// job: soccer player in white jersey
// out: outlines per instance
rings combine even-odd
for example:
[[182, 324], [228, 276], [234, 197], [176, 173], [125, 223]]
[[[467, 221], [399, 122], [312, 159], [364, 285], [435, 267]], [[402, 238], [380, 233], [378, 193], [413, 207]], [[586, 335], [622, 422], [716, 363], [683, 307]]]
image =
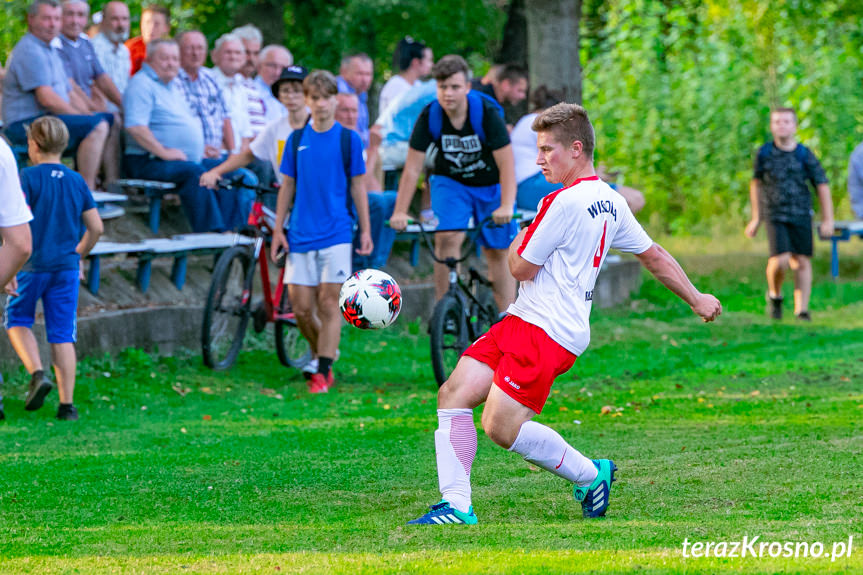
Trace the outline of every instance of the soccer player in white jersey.
[[604, 516], [616, 467], [609, 459], [590, 460], [571, 446], [554, 430], [532, 420], [544, 406], [555, 377], [569, 370], [590, 342], [589, 317], [594, 286], [609, 248], [633, 253], [649, 271], [690, 306], [705, 322], [713, 321], [721, 312], [721, 304], [714, 296], [697, 291], [675, 259], [650, 239], [631, 213], [624, 198], [597, 177], [593, 166], [594, 132], [584, 108], [574, 104], [560, 103], [545, 110], [535, 120], [531, 128], [538, 133], [538, 164], [549, 181], [563, 184], [563, 188], [542, 198], [534, 222], [519, 233], [509, 247], [508, 262], [512, 275], [521, 282], [517, 299], [506, 311], [510, 314], [469, 347], [438, 394], [439, 427], [434, 434], [441, 501], [410, 524], [475, 524], [478, 520], [471, 504], [470, 473], [478, 442], [472, 410], [485, 402], [481, 420], [485, 433], [498, 445], [574, 484], [573, 491], [585, 517]]

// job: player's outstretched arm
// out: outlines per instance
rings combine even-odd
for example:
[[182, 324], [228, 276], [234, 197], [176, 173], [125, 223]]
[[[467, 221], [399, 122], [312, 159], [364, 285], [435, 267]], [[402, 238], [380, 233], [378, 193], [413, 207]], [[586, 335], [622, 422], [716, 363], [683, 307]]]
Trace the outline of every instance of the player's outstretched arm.
[[699, 292], [691, 282], [679, 263], [665, 250], [658, 244], [654, 243], [647, 251], [636, 255], [643, 265], [664, 285], [686, 302], [692, 309], [699, 316], [706, 322], [712, 321], [721, 314], [722, 308], [719, 300], [712, 295]]

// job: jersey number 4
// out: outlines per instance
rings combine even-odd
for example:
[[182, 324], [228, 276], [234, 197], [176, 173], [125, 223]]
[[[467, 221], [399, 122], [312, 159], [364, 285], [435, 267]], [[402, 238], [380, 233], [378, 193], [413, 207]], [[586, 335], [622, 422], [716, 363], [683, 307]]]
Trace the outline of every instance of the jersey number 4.
[[606, 236], [607, 230], [607, 222], [608, 221], [604, 222], [603, 231], [600, 243], [594, 256], [593, 263], [593, 268], [599, 268], [601, 264], [604, 251], [605, 247]]

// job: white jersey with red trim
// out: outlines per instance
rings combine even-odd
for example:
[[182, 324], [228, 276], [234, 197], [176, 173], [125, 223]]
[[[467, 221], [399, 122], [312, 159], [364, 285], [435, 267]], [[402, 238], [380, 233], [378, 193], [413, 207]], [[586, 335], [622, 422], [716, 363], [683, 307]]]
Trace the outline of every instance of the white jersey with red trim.
[[540, 203], [538, 214], [528, 228], [518, 252], [523, 259], [541, 267], [533, 279], [521, 282], [517, 299], [506, 311], [541, 328], [556, 342], [578, 357], [587, 348], [590, 338], [589, 320], [595, 283], [599, 272], [610, 248], [640, 254], [649, 249], [654, 243], [633, 215], [624, 198], [595, 176], [580, 179], [570, 186], [547, 195]]

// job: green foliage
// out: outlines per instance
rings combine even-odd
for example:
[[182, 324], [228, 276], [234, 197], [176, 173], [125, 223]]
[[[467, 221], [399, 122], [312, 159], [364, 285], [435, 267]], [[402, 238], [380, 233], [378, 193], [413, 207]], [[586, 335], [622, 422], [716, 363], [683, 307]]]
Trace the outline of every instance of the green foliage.
[[863, 101], [858, 96], [863, 74], [863, 54], [859, 49], [863, 28], [851, 0], [778, 0], [770, 3], [753, 0], [611, 0], [586, 2], [584, 28], [591, 33], [583, 38], [583, 53], [592, 57], [584, 62], [584, 101], [597, 125], [599, 158], [631, 175], [629, 183], [645, 190], [648, 202], [645, 211], [654, 223], [671, 232], [708, 231], [715, 219], [744, 221], [753, 154], [757, 146], [769, 139], [768, 112], [772, 106], [791, 105], [800, 113], [799, 138], [819, 155], [830, 179], [839, 216], [847, 215], [848, 203], [845, 191], [847, 157], [863, 135]]

